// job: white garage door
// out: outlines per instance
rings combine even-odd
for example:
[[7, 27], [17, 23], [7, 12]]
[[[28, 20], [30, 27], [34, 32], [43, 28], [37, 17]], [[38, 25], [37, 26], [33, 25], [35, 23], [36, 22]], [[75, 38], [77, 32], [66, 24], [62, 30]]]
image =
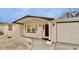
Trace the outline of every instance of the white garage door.
[[60, 42], [71, 43], [75, 44], [79, 44], [79, 22], [72, 22], [68, 23], [57, 23], [57, 41]]

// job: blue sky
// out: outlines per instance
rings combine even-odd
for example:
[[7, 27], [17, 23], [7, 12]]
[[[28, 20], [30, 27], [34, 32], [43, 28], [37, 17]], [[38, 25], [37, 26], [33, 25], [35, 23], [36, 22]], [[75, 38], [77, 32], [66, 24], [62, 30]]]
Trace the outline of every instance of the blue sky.
[[0, 8], [0, 22], [12, 22], [24, 16], [28, 15], [41, 16], [50, 17], [54, 18], [58, 18], [62, 16], [65, 12], [73, 10], [77, 10], [73, 8], [72, 9], [68, 8]]

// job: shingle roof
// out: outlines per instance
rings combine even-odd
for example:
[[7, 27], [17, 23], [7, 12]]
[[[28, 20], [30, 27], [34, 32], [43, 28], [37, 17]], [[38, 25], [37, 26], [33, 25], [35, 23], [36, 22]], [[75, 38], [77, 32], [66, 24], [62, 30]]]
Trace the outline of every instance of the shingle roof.
[[16, 23], [18, 21], [28, 17], [32, 17], [41, 18], [47, 20], [54, 20], [54, 18], [45, 17], [37, 16], [36, 16], [29, 15], [25, 16], [13, 22], [14, 23]]

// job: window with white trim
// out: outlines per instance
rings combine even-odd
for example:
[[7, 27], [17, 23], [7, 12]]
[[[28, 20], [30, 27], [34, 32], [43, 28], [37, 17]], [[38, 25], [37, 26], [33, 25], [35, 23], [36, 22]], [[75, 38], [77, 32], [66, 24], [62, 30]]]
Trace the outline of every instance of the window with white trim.
[[37, 26], [35, 25], [27, 25], [27, 33], [36, 33], [37, 30]]

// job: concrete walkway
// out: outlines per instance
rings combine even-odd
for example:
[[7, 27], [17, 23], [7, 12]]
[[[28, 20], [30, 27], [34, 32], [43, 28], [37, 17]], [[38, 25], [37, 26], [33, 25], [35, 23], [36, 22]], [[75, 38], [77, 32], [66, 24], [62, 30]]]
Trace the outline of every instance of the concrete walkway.
[[45, 43], [48, 41], [41, 39], [32, 39], [32, 50], [52, 50], [53, 49], [53, 45], [49, 45]]

